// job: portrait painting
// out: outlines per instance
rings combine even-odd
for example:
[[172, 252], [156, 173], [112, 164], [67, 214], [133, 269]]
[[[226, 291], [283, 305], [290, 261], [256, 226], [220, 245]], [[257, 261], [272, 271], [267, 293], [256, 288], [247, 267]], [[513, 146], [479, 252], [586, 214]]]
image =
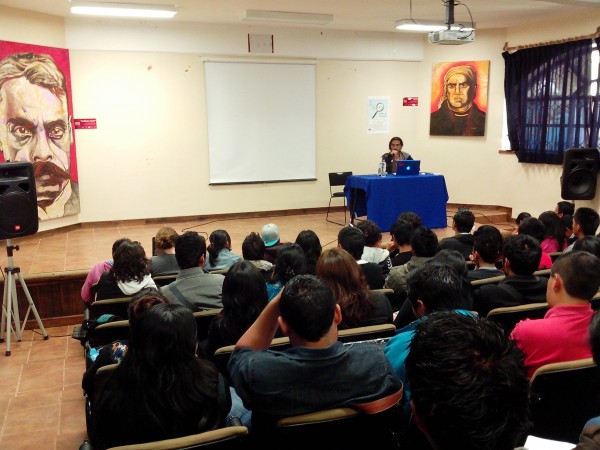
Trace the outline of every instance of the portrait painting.
[[466, 61], [437, 63], [433, 66], [432, 75], [432, 99], [430, 111], [430, 135], [451, 136], [485, 136], [489, 75], [489, 60], [486, 61]]
[[69, 54], [66, 49], [0, 41], [0, 162], [30, 162], [33, 166], [37, 194], [38, 216], [41, 221], [80, 213], [80, 208], [75, 139], [72, 124], [72, 99]]

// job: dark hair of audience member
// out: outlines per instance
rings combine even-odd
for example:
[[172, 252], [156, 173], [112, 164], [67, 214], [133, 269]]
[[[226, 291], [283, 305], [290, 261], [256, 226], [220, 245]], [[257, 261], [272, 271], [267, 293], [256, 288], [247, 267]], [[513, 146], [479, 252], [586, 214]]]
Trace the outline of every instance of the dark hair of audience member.
[[390, 232], [390, 234], [394, 236], [394, 238], [398, 245], [409, 245], [411, 237], [412, 232], [414, 229], [413, 225], [409, 222], [402, 219], [397, 219], [392, 225]]
[[194, 231], [187, 231], [178, 237], [175, 244], [175, 253], [177, 262], [181, 269], [185, 269], [199, 267], [201, 258], [206, 254], [206, 242], [205, 238]]
[[560, 214], [572, 216], [573, 215], [575, 211], [575, 204], [567, 201], [561, 201], [557, 203], [557, 213]]
[[472, 211], [465, 207], [460, 207], [457, 211], [453, 216], [453, 220], [457, 230], [462, 233], [469, 233], [472, 229], [474, 225], [475, 221], [475, 217]]
[[575, 251], [586, 251], [591, 253], [600, 258], [600, 238], [596, 236], [584, 236], [582, 239], [578, 239], [574, 242], [572, 250]]
[[128, 307], [128, 318], [130, 326], [134, 326], [137, 319], [143, 312], [158, 304], [169, 303], [168, 299], [162, 295], [162, 294], [157, 288], [144, 288], [133, 295]]
[[530, 213], [526, 212], [520, 212], [515, 219], [515, 222], [517, 226], [521, 224], [523, 220], [527, 218], [532, 217]]
[[529, 408], [530, 402], [529, 383], [523, 362], [522, 353], [498, 325], [484, 318], [469, 316], [452, 312], [439, 312], [430, 315], [418, 325], [406, 362], [407, 379], [411, 382], [411, 401], [417, 414], [438, 450], [474, 450], [478, 449], [495, 450], [512, 450], [519, 444], [529, 430]]
[[[431, 260], [409, 272], [407, 279], [407, 297], [415, 312], [418, 300], [421, 300], [429, 313], [436, 311], [448, 310], [464, 308], [462, 297], [462, 291], [463, 287], [461, 278], [451, 265]], [[462, 261], [465, 262], [463, 257], [461, 256]]]
[[114, 263], [110, 270], [114, 277], [117, 281], [126, 282], [134, 280], [140, 283], [149, 272], [148, 263], [144, 249], [139, 242], [127, 240], [121, 243], [117, 248], [114, 255]]
[[117, 249], [122, 243], [127, 242], [132, 242], [131, 239], [127, 238], [122, 238], [115, 240], [112, 246], [111, 254], [114, 260], [114, 256]]
[[313, 230], [301, 230], [296, 239], [295, 243], [301, 247], [306, 257], [306, 273], [311, 274], [315, 274], [317, 261], [322, 252], [322, 248], [319, 237], [317, 235]]
[[154, 240], [155, 246], [157, 250], [162, 251], [173, 248], [176, 240], [179, 235], [173, 228], [169, 227], [163, 227], [158, 230]]
[[459, 308], [470, 310], [473, 308], [473, 294], [470, 282], [467, 277], [468, 271], [468, 267], [463, 255], [459, 251], [451, 249], [442, 249], [434, 255], [432, 259], [427, 263], [439, 263], [451, 267], [459, 278], [461, 282], [460, 301], [454, 305], [454, 308]]
[[423, 223], [421, 217], [415, 213], [411, 211], [404, 211], [398, 215], [398, 220], [404, 220], [412, 224], [413, 229], [416, 229], [418, 227], [423, 226]]
[[302, 249], [298, 244], [285, 244], [278, 252], [271, 279], [272, 282], [280, 282], [285, 285], [290, 280], [297, 275], [306, 274], [306, 258]]
[[375, 222], [368, 220], [364, 221], [355, 226], [364, 233], [365, 237], [365, 246], [369, 247], [373, 247], [378, 242], [382, 239], [382, 234], [380, 229]]
[[364, 251], [365, 241], [365, 236], [362, 230], [352, 226], [345, 226], [338, 233], [338, 243], [341, 247], [352, 255], [355, 260], [360, 260]]
[[600, 217], [598, 213], [594, 209], [587, 207], [578, 207], [573, 216], [573, 220], [580, 225], [582, 233], [587, 236], [588, 235], [595, 235], [599, 225], [600, 225]]
[[508, 259], [513, 272], [518, 275], [532, 275], [537, 269], [539, 265], [541, 257], [541, 249], [539, 241], [530, 235], [524, 234], [520, 234], [508, 237], [504, 242], [503, 249], [503, 258]]
[[213, 231], [209, 236], [209, 244], [207, 248], [207, 251], [209, 255], [209, 262], [211, 266], [216, 266], [218, 260], [219, 252], [229, 244], [232, 242], [230, 236], [226, 230], [219, 229]]
[[[197, 341], [196, 322], [191, 311], [184, 306], [173, 304], [159, 304], [142, 313], [132, 328], [128, 351], [110, 379], [106, 383], [95, 405], [93, 416], [95, 433], [94, 448], [99, 440], [108, 447], [179, 437], [222, 427], [231, 403], [230, 398], [221, 405], [219, 398], [220, 375], [213, 363], [196, 357]], [[226, 397], [229, 389], [224, 388]]]
[[546, 236], [546, 229], [544, 223], [540, 220], [534, 217], [528, 217], [522, 221], [518, 228], [518, 233], [521, 235], [528, 235], [534, 237], [540, 244]]
[[501, 256], [501, 254], [503, 239], [501, 232], [495, 227], [491, 225], [482, 225], [473, 232], [474, 238], [474, 251], [477, 251], [485, 263], [495, 263]]
[[300, 337], [309, 342], [316, 342], [326, 334], [332, 325], [336, 306], [336, 300], [332, 290], [325, 282], [313, 275], [298, 275], [292, 279], [284, 286], [280, 301], [280, 315]]
[[333, 292], [336, 300], [342, 311], [342, 321], [338, 328], [351, 328], [358, 327], [374, 311], [374, 305], [368, 285], [361, 270], [356, 261], [349, 253], [338, 247], [324, 250], [317, 263], [316, 272], [318, 277], [327, 283]]
[[546, 211], [540, 214], [539, 219], [545, 226], [545, 235], [544, 239], [549, 238], [553, 239], [557, 242], [559, 251], [560, 251], [564, 248], [565, 238], [565, 228], [563, 223], [560, 217], [553, 211]]
[[563, 280], [564, 287], [567, 294], [573, 297], [590, 301], [598, 291], [600, 287], [600, 258], [590, 252], [573, 250], [558, 257], [553, 264], [551, 270], [551, 275], [560, 274]]
[[423, 226], [421, 226], [414, 230], [411, 236], [411, 244], [412, 250], [415, 256], [426, 257], [433, 257], [439, 249], [439, 244], [437, 236], [431, 229]]
[[243, 259], [251, 261], [258, 261], [263, 259], [266, 248], [264, 242], [261, 237], [257, 232], [251, 232], [244, 240], [242, 244], [242, 255]]

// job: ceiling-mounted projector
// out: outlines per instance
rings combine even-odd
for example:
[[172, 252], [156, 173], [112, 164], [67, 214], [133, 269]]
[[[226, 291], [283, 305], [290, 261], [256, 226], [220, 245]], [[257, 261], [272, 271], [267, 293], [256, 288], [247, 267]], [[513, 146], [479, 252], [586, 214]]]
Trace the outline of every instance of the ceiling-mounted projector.
[[453, 45], [458, 45], [473, 42], [475, 37], [475, 31], [471, 29], [467, 30], [460, 30], [442, 29], [444, 30], [435, 31], [428, 33], [428, 42], [432, 44]]

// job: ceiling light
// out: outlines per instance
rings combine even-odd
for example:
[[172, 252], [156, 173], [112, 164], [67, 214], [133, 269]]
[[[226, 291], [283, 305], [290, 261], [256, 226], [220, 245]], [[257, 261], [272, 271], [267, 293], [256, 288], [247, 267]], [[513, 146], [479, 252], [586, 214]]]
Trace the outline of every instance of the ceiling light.
[[149, 18], [172, 18], [176, 15], [177, 11], [174, 6], [162, 5], [151, 5], [137, 4], [81, 1], [71, 0], [71, 13], [75, 14], [84, 15], [122, 17]]
[[313, 24], [322, 25], [327, 24], [333, 21], [333, 15], [329, 14], [302, 13], [273, 11], [250, 10], [246, 10], [246, 16], [241, 20], [245, 21], [274, 22], [307, 24]]
[[[437, 31], [448, 28], [448, 25], [442, 21], [427, 20], [411, 19], [403, 19], [396, 22], [396, 29], [403, 31], [426, 32]], [[471, 31], [475, 29], [475, 23], [465, 26], [458, 24], [452, 24], [450, 28], [451, 30], [462, 31]]]

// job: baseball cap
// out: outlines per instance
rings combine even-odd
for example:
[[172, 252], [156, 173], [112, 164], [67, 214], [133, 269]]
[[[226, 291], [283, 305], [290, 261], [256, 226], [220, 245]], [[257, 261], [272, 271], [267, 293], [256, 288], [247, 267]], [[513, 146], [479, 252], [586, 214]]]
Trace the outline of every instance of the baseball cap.
[[266, 247], [274, 246], [280, 239], [279, 228], [274, 224], [271, 223], [264, 226], [261, 231], [261, 236], [264, 242]]

